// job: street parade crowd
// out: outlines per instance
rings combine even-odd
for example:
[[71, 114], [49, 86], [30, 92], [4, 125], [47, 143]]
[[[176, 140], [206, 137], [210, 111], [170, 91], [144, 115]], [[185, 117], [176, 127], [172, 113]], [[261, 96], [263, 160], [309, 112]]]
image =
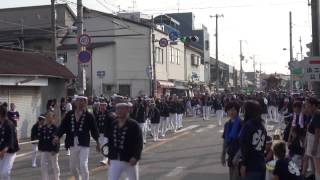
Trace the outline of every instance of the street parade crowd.
[[[108, 98], [102, 96], [90, 99], [82, 95], [66, 98], [62, 98], [58, 106], [57, 100], [48, 100], [47, 112], [40, 115], [31, 130], [31, 138], [33, 151], [31, 165], [35, 168], [39, 166], [41, 173], [41, 180], [49, 180], [49, 172], [53, 172], [54, 180], [60, 180], [59, 155], [60, 141], [64, 140], [70, 163], [70, 171], [77, 180], [89, 180], [88, 162], [90, 151], [90, 144], [92, 140], [96, 142], [96, 150], [102, 153], [100, 165], [109, 165], [108, 180], [119, 180], [124, 172], [129, 180], [139, 180], [139, 163], [143, 148], [147, 142], [147, 136], [151, 135], [153, 141], [157, 142], [158, 140], [178, 131], [183, 128], [183, 118], [188, 117], [196, 118], [207, 121], [215, 114], [216, 123], [224, 129], [222, 137], [223, 145], [221, 163], [229, 168], [229, 174], [230, 180], [288, 180], [311, 179], [320, 180], [320, 113], [318, 109], [319, 101], [308, 92], [292, 94], [279, 91], [270, 91], [268, 92], [255, 92], [249, 95], [241, 93], [225, 93], [213, 94], [205, 93], [192, 97], [165, 96], [155, 99], [151, 97], [142, 97], [132, 98], [115, 95]], [[0, 180], [10, 180], [12, 167], [19, 148], [16, 126], [20, 116], [14, 104], [3, 102], [0, 106]], [[40, 159], [40, 164], [36, 164], [38, 155]], [[90, 111], [87, 104], [93, 105]], [[58, 108], [60, 112], [59, 116], [56, 112]], [[270, 127], [276, 130], [269, 131]], [[225, 116], [229, 118], [224, 122]], [[57, 123], [60, 118], [62, 123]]]

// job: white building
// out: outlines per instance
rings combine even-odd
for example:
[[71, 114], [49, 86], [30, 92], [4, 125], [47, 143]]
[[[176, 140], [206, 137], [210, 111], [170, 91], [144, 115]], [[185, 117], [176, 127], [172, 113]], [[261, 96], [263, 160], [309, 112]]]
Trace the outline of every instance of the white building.
[[203, 53], [201, 49], [196, 48], [192, 46], [185, 46], [185, 78], [192, 86], [190, 89], [190, 95], [192, 95], [195, 91], [199, 91], [200, 89], [200, 87], [199, 86], [205, 82], [205, 73], [204, 66], [201, 62], [202, 55]]

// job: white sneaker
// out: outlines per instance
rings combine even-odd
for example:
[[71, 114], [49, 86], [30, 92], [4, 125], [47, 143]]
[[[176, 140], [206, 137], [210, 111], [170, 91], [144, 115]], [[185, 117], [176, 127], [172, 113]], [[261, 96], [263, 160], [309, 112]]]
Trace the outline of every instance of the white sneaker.
[[37, 168], [37, 164], [32, 164], [32, 168]]
[[66, 155], [69, 156], [71, 155], [70, 150], [68, 148]]

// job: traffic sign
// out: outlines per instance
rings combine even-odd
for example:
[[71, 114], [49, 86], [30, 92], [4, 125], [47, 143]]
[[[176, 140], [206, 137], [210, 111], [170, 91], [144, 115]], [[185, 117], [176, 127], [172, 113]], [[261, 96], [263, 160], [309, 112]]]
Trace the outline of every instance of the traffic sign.
[[161, 38], [159, 41], [160, 48], [161, 47], [166, 47], [168, 44], [168, 40], [165, 38]]
[[179, 33], [175, 31], [173, 31], [169, 33], [169, 39], [172, 41], [176, 41], [178, 39]]
[[308, 57], [310, 58], [306, 58], [302, 61], [303, 65], [303, 70], [304, 80], [308, 81], [309, 82], [313, 82], [315, 81], [320, 82], [320, 57]]
[[96, 72], [98, 77], [104, 77], [106, 73], [105, 71], [98, 71]]
[[91, 58], [91, 54], [90, 51], [82, 51], [78, 54], [78, 58], [81, 64], [82, 63], [86, 63], [90, 62]]
[[78, 39], [78, 43], [83, 46], [88, 47], [91, 43], [91, 37], [90, 36], [86, 34], [83, 34], [79, 36]]

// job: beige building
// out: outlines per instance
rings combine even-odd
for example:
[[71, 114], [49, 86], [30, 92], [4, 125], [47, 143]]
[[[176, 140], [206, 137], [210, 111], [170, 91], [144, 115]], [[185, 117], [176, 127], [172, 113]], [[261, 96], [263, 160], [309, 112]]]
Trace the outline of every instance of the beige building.
[[[87, 93], [90, 95], [99, 95], [101, 94], [110, 95], [116, 92], [125, 95], [134, 97], [140, 95], [150, 95], [152, 82], [150, 78], [149, 70], [152, 65], [153, 60], [152, 37], [152, 30], [149, 21], [137, 18], [133, 20], [121, 18], [121, 17], [92, 10], [84, 9], [84, 25], [85, 33], [92, 37], [92, 42], [88, 49], [92, 54], [92, 59], [91, 63], [86, 64], [84, 68], [86, 72], [87, 80]], [[175, 45], [169, 45], [165, 48], [161, 48], [158, 42], [161, 38], [169, 39], [168, 35], [162, 31], [157, 29], [154, 31], [156, 42], [155, 41], [156, 63], [156, 73], [159, 96], [171, 92], [167, 89], [174, 89], [178, 84], [174, 82], [185, 82], [184, 63], [184, 44], [180, 42]], [[63, 46], [59, 47], [60, 53], [67, 53], [67, 58], [66, 65], [74, 74], [78, 74], [78, 62], [76, 46], [77, 41], [75, 35], [69, 34], [63, 42]], [[102, 71], [105, 76], [100, 76]]]

